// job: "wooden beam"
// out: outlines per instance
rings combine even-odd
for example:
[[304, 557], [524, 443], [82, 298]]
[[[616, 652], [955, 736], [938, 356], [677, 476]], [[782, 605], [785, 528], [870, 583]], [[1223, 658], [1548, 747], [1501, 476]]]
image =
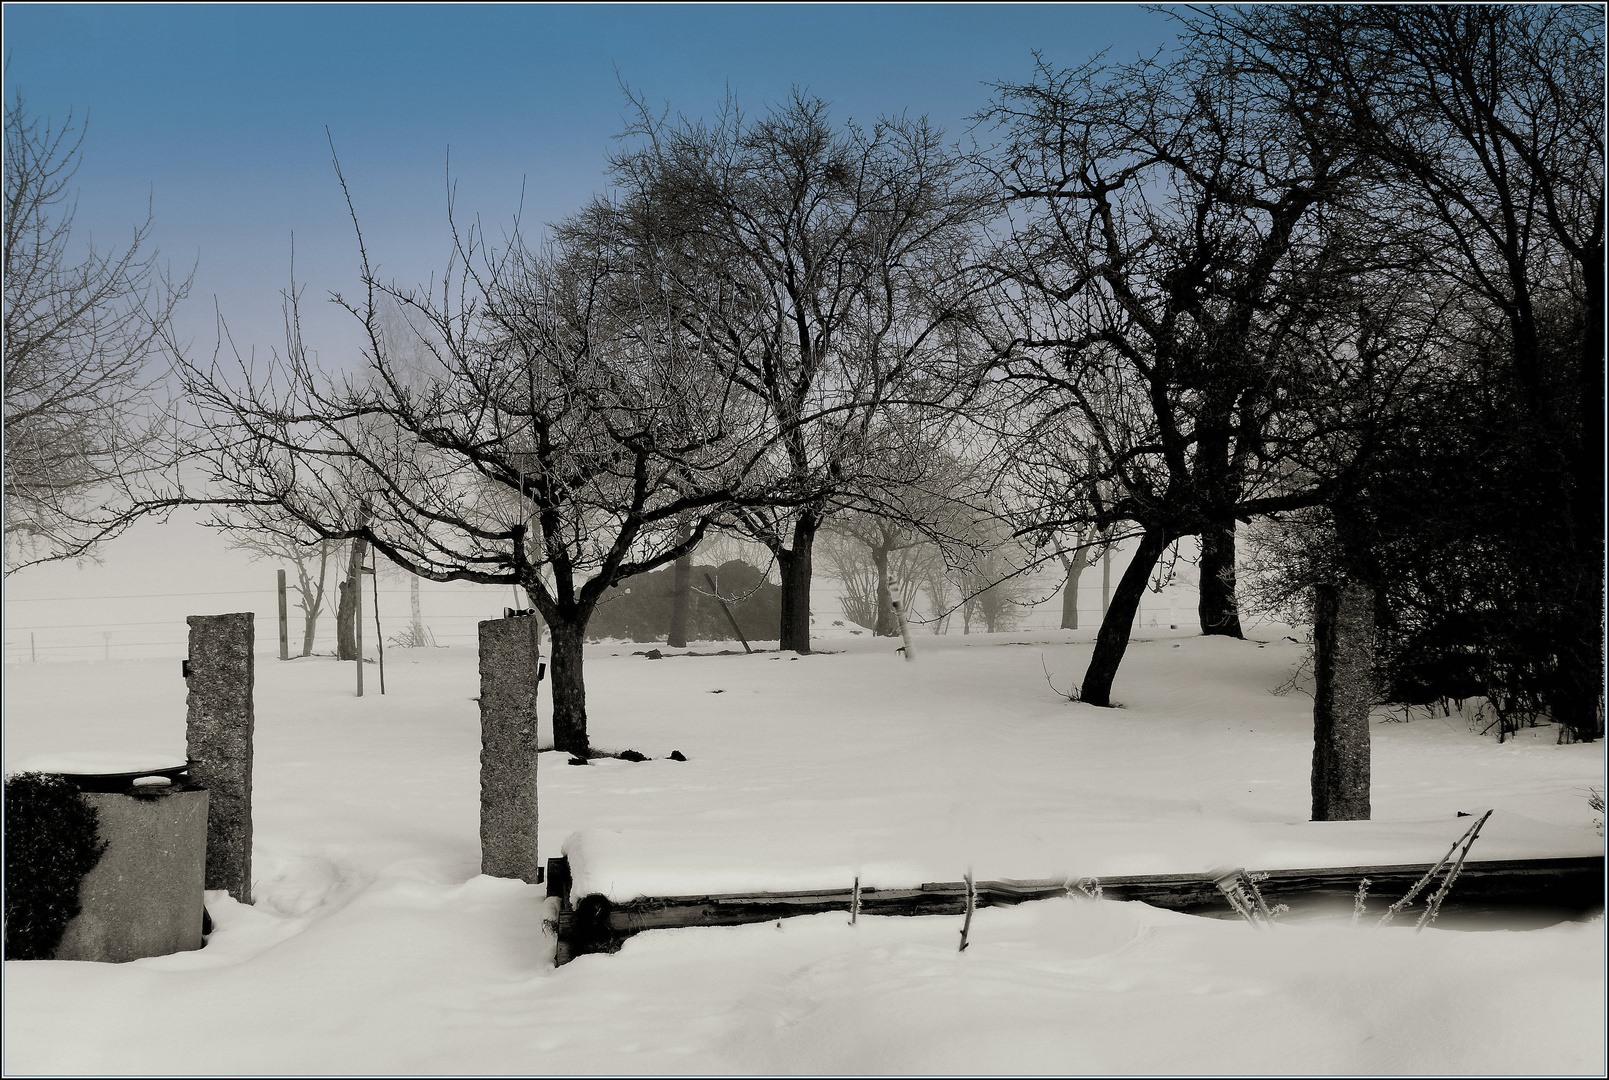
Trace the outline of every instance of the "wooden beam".
[[[586, 953], [616, 951], [624, 940], [647, 929], [742, 925], [829, 911], [849, 911], [854, 901], [854, 888], [758, 893], [642, 897], [619, 903], [593, 893], [570, 905], [571, 878], [567, 859], [548, 862], [548, 895], [561, 898], [557, 926], [559, 964]], [[1466, 863], [1455, 890], [1461, 902], [1522, 903], [1587, 911], [1603, 905], [1604, 857], [1496, 860]], [[1361, 878], [1369, 877], [1371, 896], [1399, 895], [1432, 867], [1427, 863], [1269, 871], [1259, 890], [1273, 901], [1317, 897], [1351, 900]], [[1223, 909], [1224, 901], [1214, 881], [1206, 875], [1118, 875], [1099, 879], [1104, 899], [1142, 901], [1158, 907], [1195, 913]], [[915, 888], [860, 888], [860, 914], [893, 916], [960, 915], [966, 911], [966, 882], [927, 883]], [[976, 883], [977, 907], [1006, 906], [1068, 895], [1078, 879], [1003, 879]]]

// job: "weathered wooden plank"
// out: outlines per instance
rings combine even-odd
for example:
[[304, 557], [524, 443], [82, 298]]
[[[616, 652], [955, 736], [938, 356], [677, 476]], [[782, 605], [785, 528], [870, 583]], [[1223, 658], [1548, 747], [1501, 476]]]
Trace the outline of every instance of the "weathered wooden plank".
[[[641, 898], [617, 903], [596, 895], [584, 897], [572, 911], [568, 899], [570, 877], [567, 861], [558, 858], [548, 865], [549, 894], [562, 897], [557, 927], [561, 962], [577, 954], [616, 950], [625, 938], [648, 929], [741, 925], [828, 911], [850, 911], [853, 889]], [[1515, 901], [1588, 910], [1603, 903], [1604, 858], [1493, 860], [1466, 863], [1455, 890], [1462, 901]], [[1400, 893], [1431, 868], [1431, 863], [1272, 870], [1259, 887], [1268, 898], [1352, 896], [1361, 878], [1370, 878], [1372, 896]], [[1209, 876], [1195, 875], [1125, 875], [1098, 879], [1103, 898], [1140, 901], [1175, 910], [1211, 910], [1223, 907], [1222, 894]], [[861, 889], [860, 912], [870, 915], [960, 915], [966, 908], [965, 882], [935, 882], [912, 888]], [[1066, 895], [1077, 884], [1063, 879], [1007, 879], [977, 883], [978, 906], [1007, 906]]]
[[[805, 893], [715, 895], [692, 901], [719, 904], [745, 904], [759, 900], [771, 903], [784, 903], [806, 905], [824, 903], [834, 904], [840, 902], [849, 903], [854, 893], [851, 889]], [[918, 889], [861, 889], [862, 902], [885, 902], [896, 901], [929, 895]], [[669, 902], [675, 902], [676, 898], [665, 898]]]

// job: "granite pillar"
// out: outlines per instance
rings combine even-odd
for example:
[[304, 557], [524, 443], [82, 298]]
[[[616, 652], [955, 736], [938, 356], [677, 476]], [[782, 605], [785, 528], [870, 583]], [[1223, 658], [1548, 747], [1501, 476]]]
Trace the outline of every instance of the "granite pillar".
[[1368, 820], [1371, 815], [1371, 759], [1369, 717], [1377, 695], [1373, 675], [1374, 595], [1369, 587], [1350, 580], [1338, 585], [1319, 585], [1316, 596], [1315, 645], [1314, 748], [1311, 783], [1312, 821]]
[[541, 880], [537, 850], [537, 694], [540, 658], [535, 618], [529, 616], [479, 622], [480, 713], [482, 730], [480, 831], [483, 874], [537, 882]]
[[188, 687], [187, 737], [190, 781], [209, 792], [205, 888], [226, 890], [241, 903], [250, 903], [252, 836], [251, 806], [254, 720], [253, 689], [254, 615], [248, 612], [210, 616], [190, 616], [189, 659], [185, 662]]

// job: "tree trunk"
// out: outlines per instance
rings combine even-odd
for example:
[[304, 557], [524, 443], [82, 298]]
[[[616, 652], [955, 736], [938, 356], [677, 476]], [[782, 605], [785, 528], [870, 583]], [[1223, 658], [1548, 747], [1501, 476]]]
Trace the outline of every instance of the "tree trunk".
[[343, 660], [357, 660], [356, 622], [358, 607], [362, 601], [362, 566], [367, 550], [367, 541], [355, 537], [350, 543], [347, 571], [344, 581], [338, 582], [339, 596], [337, 611], [338, 659]]
[[1604, 348], [1604, 307], [1605, 279], [1603, 254], [1600, 249], [1581, 262], [1587, 300], [1583, 351], [1578, 363], [1573, 437], [1566, 442], [1571, 459], [1572, 497], [1568, 512], [1573, 543], [1572, 587], [1566, 601], [1558, 663], [1560, 679], [1547, 701], [1552, 718], [1579, 741], [1591, 741], [1604, 735], [1603, 696], [1603, 625], [1604, 613], [1603, 568], [1604, 463], [1602, 439], [1605, 404]]
[[419, 582], [419, 578], [415, 575], [410, 575], [410, 600], [411, 636], [415, 647], [423, 647], [426, 643], [425, 632], [422, 621]]
[[555, 620], [549, 624], [550, 645], [549, 674], [552, 702], [552, 724], [555, 748], [585, 758], [590, 751], [587, 727], [586, 697], [583, 676], [583, 644], [585, 627]]
[[1375, 696], [1373, 672], [1374, 592], [1366, 585], [1353, 581], [1318, 587], [1315, 634], [1314, 750], [1311, 785], [1313, 821], [1370, 819], [1370, 748], [1369, 717]]
[[525, 588], [525, 593], [527, 597], [527, 607], [534, 612], [532, 617], [535, 621], [535, 643], [540, 651], [542, 636], [542, 630], [547, 622], [541, 613], [539, 605], [531, 589]]
[[1079, 588], [1082, 573], [1089, 565], [1084, 549], [1078, 549], [1071, 558], [1064, 556], [1060, 557], [1067, 574], [1062, 600], [1061, 629], [1078, 629], [1078, 610]]
[[[1557, 685], [1546, 694], [1545, 700], [1550, 717], [1568, 733], [1567, 739], [1571, 741], [1594, 741], [1604, 735], [1604, 719], [1602, 685], [1594, 680], [1594, 676], [1601, 675], [1603, 668], [1601, 645], [1568, 639], [1561, 649]], [[1576, 627], [1587, 626], [1586, 620], [1576, 613]]]
[[317, 605], [304, 605], [304, 629], [302, 646], [300, 655], [304, 657], [311, 655], [315, 641], [318, 612]]
[[1101, 625], [1092, 657], [1085, 674], [1080, 693], [1081, 701], [1103, 707], [1110, 707], [1111, 688], [1127, 646], [1130, 635], [1149, 576], [1171, 539], [1159, 531], [1147, 531], [1119, 582]]
[[[674, 648], [687, 648], [687, 625], [691, 585], [692, 553], [690, 552], [674, 561], [671, 621], [667, 637], [667, 646]], [[684, 543], [691, 534], [689, 526], [684, 525], [680, 538]]]
[[316, 627], [325, 599], [330, 556], [330, 543], [322, 540], [318, 546], [318, 574], [316, 585], [307, 570], [306, 562], [297, 559], [299, 605], [302, 609], [304, 617], [303, 640], [300, 655], [304, 657], [311, 655], [316, 640]]
[[888, 580], [888, 570], [889, 552], [887, 548], [873, 546], [871, 552], [876, 580], [876, 613], [874, 631], [874, 636], [898, 636], [900, 631], [893, 612], [892, 597]]
[[356, 653], [354, 612], [348, 597], [348, 582], [343, 578], [336, 582], [338, 598], [336, 612], [337, 646], [337, 657], [341, 660], [353, 660]]
[[1242, 638], [1236, 595], [1236, 558], [1235, 523], [1231, 521], [1225, 524], [1210, 527], [1200, 535], [1199, 590], [1198, 614], [1203, 635]]
[[810, 611], [809, 607], [812, 573], [812, 547], [820, 521], [814, 514], [801, 514], [795, 525], [792, 548], [777, 553], [782, 579], [779, 648], [806, 654], [810, 652]]
[[1111, 600], [1111, 568], [1112, 548], [1108, 546], [1103, 550], [1102, 561], [1102, 615], [1103, 621], [1110, 608]]

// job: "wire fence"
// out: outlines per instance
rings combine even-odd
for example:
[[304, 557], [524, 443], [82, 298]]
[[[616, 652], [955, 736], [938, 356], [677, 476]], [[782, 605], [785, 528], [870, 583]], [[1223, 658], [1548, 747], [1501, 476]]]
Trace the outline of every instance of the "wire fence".
[[[185, 615], [223, 608], [255, 612], [258, 649], [277, 652], [278, 596], [271, 577], [265, 588], [5, 597], [4, 660], [6, 664], [58, 661], [117, 660], [183, 657], [189, 648]], [[462, 585], [418, 590], [424, 626], [438, 645], [473, 644], [478, 621], [500, 616], [505, 607], [514, 606], [514, 597], [507, 588]], [[379, 630], [387, 643], [411, 626], [411, 588], [405, 586], [379, 588]], [[334, 604], [325, 604], [317, 613], [313, 653], [333, 653], [335, 646]], [[294, 587], [287, 591], [289, 648], [292, 656], [302, 652], [305, 622]], [[364, 631], [369, 650], [373, 648], [376, 619], [372, 588], [364, 588]]]
[[[104, 594], [5, 598], [4, 662], [8, 664], [57, 661], [120, 660], [183, 657], [189, 648], [185, 614], [196, 608], [232, 607], [256, 612], [259, 650], [277, 651], [278, 597], [271, 578], [267, 587], [252, 589]], [[525, 607], [525, 600], [508, 588], [459, 584], [445, 588], [424, 586], [419, 591], [422, 624], [437, 646], [475, 645], [478, 621], [499, 617], [505, 607]], [[1194, 619], [1194, 589], [1187, 597], [1175, 589], [1163, 597], [1149, 592], [1142, 604], [1138, 629], [1161, 628]], [[410, 587], [380, 587], [379, 631], [388, 647], [396, 647], [412, 624]], [[1060, 598], [1049, 598], [1020, 610], [1012, 630], [1048, 630], [1060, 627]], [[305, 621], [294, 588], [287, 592], [290, 654], [301, 655]], [[335, 618], [328, 606], [318, 613], [313, 654], [330, 654], [335, 650]], [[831, 634], [859, 630], [832, 602], [819, 603], [819, 628]], [[1100, 588], [1084, 585], [1078, 612], [1081, 627], [1093, 627], [1101, 621]], [[371, 649], [374, 636], [373, 591], [365, 588], [364, 633]], [[836, 595], [836, 583], [824, 581], [817, 602]], [[957, 612], [945, 628], [951, 635], [963, 632], [962, 620]], [[934, 628], [920, 621], [912, 630], [920, 635]], [[227, 597], [229, 604], [189, 603]], [[96, 612], [95, 604], [116, 609]]]

